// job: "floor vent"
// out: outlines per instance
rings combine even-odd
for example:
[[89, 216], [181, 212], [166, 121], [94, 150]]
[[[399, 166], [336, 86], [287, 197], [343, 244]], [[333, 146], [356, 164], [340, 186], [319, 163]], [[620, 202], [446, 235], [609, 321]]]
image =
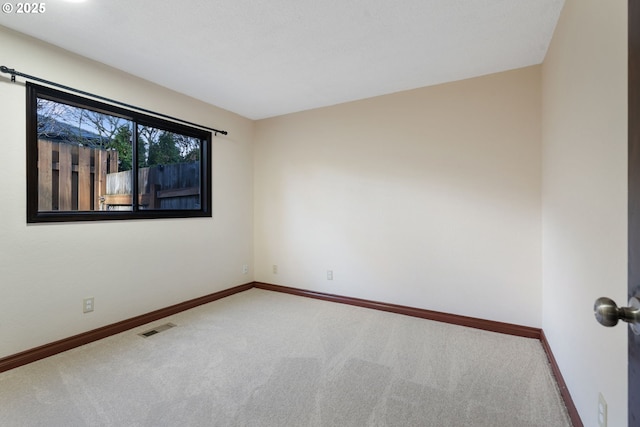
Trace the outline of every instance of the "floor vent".
[[166, 323], [168, 324], [161, 325], [150, 330], [141, 333], [137, 335], [139, 335], [146, 338], [164, 331], [174, 327], [177, 325], [170, 323]]

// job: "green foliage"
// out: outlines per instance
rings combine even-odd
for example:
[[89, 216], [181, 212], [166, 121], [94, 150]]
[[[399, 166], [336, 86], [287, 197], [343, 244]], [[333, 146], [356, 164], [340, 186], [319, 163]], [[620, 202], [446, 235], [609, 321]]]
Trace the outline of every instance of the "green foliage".
[[120, 171], [127, 171], [132, 169], [132, 157], [131, 130], [129, 126], [123, 125], [118, 128], [112, 140], [108, 143], [107, 148], [114, 149], [118, 152], [119, 168]]
[[192, 162], [199, 161], [200, 159], [200, 148], [199, 146], [192, 149], [184, 156], [184, 161], [187, 162]]
[[176, 163], [181, 163], [182, 159], [179, 147], [177, 146], [172, 133], [163, 132], [160, 136], [157, 141], [153, 142], [149, 145], [148, 166], [165, 165]]

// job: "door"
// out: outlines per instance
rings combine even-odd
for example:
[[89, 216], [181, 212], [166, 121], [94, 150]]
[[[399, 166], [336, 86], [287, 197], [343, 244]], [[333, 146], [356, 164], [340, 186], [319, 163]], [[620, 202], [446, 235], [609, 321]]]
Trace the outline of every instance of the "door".
[[[629, 37], [628, 112], [629, 117], [628, 164], [629, 173], [628, 180], [628, 298], [640, 295], [640, 0], [628, 0], [629, 23], [628, 32]], [[628, 412], [629, 426], [640, 426], [640, 336], [634, 333], [628, 327]]]
[[[604, 326], [613, 326], [621, 319], [630, 323], [634, 326], [628, 329], [628, 426], [640, 426], [640, 2], [636, 0], [628, 0], [628, 7], [628, 285], [629, 307], [618, 308], [615, 302], [607, 298], [601, 298], [596, 301], [595, 310], [596, 317]], [[632, 300], [633, 296], [639, 299]]]

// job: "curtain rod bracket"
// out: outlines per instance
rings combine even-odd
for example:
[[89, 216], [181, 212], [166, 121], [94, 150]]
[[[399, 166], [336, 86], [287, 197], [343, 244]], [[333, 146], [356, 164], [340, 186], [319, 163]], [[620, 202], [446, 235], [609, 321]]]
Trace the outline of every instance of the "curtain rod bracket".
[[4, 73], [10, 73], [11, 75], [11, 82], [15, 82], [16, 74], [16, 73], [15, 69], [9, 69], [8, 67], [4, 66], [0, 66], [0, 71]]

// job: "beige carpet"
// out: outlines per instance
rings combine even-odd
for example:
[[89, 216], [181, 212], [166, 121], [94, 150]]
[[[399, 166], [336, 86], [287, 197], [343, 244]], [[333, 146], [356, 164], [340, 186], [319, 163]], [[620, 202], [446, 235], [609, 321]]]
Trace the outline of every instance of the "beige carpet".
[[[571, 426], [540, 342], [372, 310], [261, 290], [253, 289], [8, 372], [0, 374], [0, 425], [5, 426], [434, 426]], [[178, 326], [147, 338], [136, 334], [168, 322]]]

